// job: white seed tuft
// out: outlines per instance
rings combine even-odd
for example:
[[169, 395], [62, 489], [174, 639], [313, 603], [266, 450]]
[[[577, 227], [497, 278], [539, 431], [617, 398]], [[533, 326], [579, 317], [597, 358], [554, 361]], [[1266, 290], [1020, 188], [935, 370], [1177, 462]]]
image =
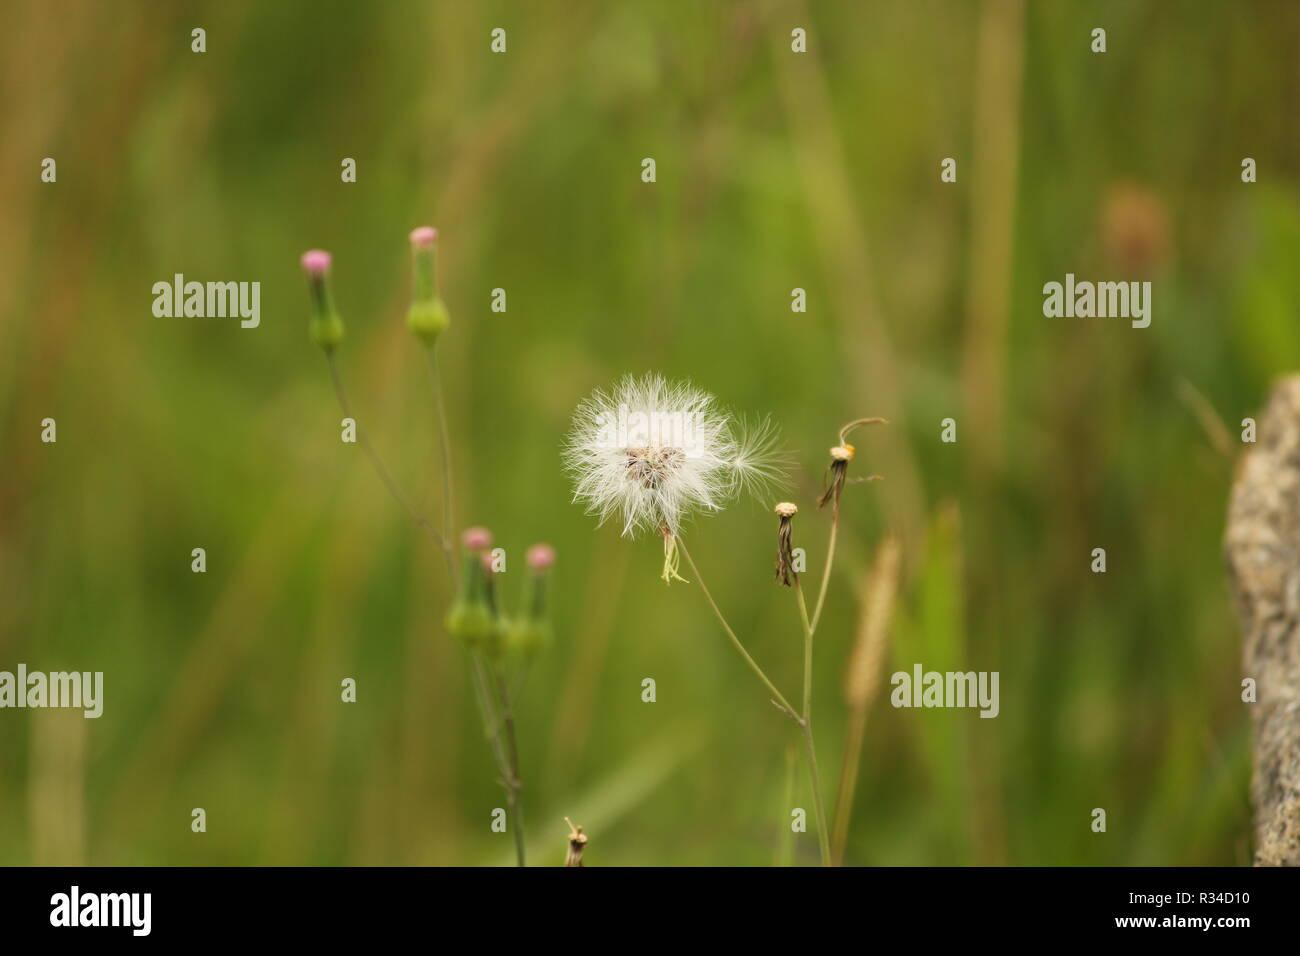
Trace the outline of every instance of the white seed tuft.
[[775, 450], [776, 432], [769, 420], [750, 425], [737, 420], [710, 395], [685, 382], [668, 382], [661, 375], [627, 376], [608, 391], [596, 391], [576, 408], [564, 451], [565, 464], [574, 481], [574, 498], [602, 523], [616, 516], [626, 537], [642, 531], [677, 535], [684, 520], [693, 514], [720, 511], [740, 493], [762, 494], [782, 477]]

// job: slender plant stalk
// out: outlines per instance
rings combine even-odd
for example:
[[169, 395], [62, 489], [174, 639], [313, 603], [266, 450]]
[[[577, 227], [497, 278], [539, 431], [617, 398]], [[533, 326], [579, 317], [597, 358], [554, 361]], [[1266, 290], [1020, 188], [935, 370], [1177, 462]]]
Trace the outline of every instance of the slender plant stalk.
[[828, 825], [822, 793], [811, 722], [813, 627], [810, 623], [802, 588], [796, 575], [795, 586], [804, 632], [804, 664], [802, 728], [808, 753], [809, 773], [818, 820], [819, 847], [823, 866], [832, 866], [828, 833]]
[[442, 525], [446, 541], [450, 539], [453, 492], [449, 434], [443, 394], [436, 353], [436, 345], [429, 345], [425, 351], [426, 362], [430, 379], [430, 386], [436, 408], [442, 476], [441, 496], [442, 512]]
[[505, 760], [507, 800], [511, 812], [516, 850], [517, 865], [522, 867], [526, 866], [525, 844], [523, 822], [522, 787], [514, 718], [507, 682], [501, 672], [495, 671], [496, 682], [502, 708], [502, 718], [505, 735]]
[[812, 670], [812, 650], [814, 629], [810, 623], [806, 604], [801, 585], [796, 574], [795, 579], [795, 586], [804, 634], [804, 672], [803, 695], [803, 715], [805, 719], [810, 719]]
[[[827, 555], [817, 601], [811, 621], [811, 630], [815, 632], [823, 609], [835, 555], [840, 515], [840, 494], [842, 489], [837, 487], [832, 495], [832, 516]], [[858, 418], [843, 426], [838, 434], [841, 445], [845, 444], [849, 433], [860, 426], [876, 424], [888, 424], [888, 420], [880, 417]], [[878, 481], [879, 475], [866, 478], [847, 479], [851, 481]]]
[[815, 748], [810, 721], [806, 721], [801, 724], [808, 756], [809, 772], [817, 814], [819, 847], [821, 856], [821, 866], [826, 867], [832, 866], [826, 821]]
[[470, 657], [476, 695], [485, 725], [485, 734], [506, 795], [515, 842], [517, 866], [526, 866], [521, 790], [522, 786], [512, 709], [505, 681], [489, 662], [485, 661], [480, 653], [471, 651]]
[[[796, 794], [799, 744], [791, 743], [787, 748], [784, 800], [783, 807], [788, 808], [795, 806]], [[783, 826], [777, 844], [774, 856], [774, 865], [778, 867], [788, 867], [792, 865], [793, 855], [793, 829], [788, 826]]]
[[734, 646], [753, 672], [760, 680], [772, 696], [774, 704], [798, 722], [801, 719], [798, 714], [747, 651], [721, 612], [703, 579], [689, 551], [681, 539], [677, 537], [677, 542], [705, 596], [716, 617]]
[[471, 674], [473, 679], [476, 700], [484, 723], [484, 731], [503, 786], [508, 773], [506, 760], [501, 748], [500, 728], [502, 723], [497, 715], [493, 697], [492, 697], [484, 663], [477, 652], [470, 652], [469, 657]]
[[[796, 575], [795, 584], [805, 636], [805, 699], [804, 728], [807, 735], [810, 758], [810, 773], [819, 812], [824, 817], [824, 805], [822, 801], [815, 755], [812, 739], [810, 713], [812, 643], [824, 606], [836, 550], [840, 517], [841, 492], [844, 480], [841, 473], [840, 481], [831, 488], [832, 516], [825, 563], [816, 605], [810, 622], [801, 585]], [[840, 446], [846, 445], [848, 434], [857, 427], [874, 424], [888, 424], [887, 420], [878, 417], [856, 419], [843, 426], [839, 433]], [[822, 840], [823, 865], [833, 865], [829, 845], [826, 839], [827, 825], [818, 829]], [[878, 475], [861, 479], [847, 479], [851, 481], [877, 481]]]
[[[750, 655], [725, 618], [704, 581], [689, 551], [679, 537], [677, 543], [717, 619], [740, 654], [773, 696], [773, 703], [790, 716], [800, 726], [808, 755], [810, 776], [816, 808], [816, 818], [822, 866], [830, 866], [830, 855], [825, 816], [822, 802], [820, 782], [808, 713], [811, 693], [811, 677], [810, 670], [812, 630], [805, 625], [805, 673], [804, 677], [805, 711], [802, 715], [793, 708]], [[807, 626], [806, 606], [803, 610], [804, 621]], [[803, 601], [800, 591], [801, 606]]]
[[[516, 850], [517, 866], [526, 867], [526, 856], [521, 792], [522, 784], [511, 697], [505, 678], [491, 662], [485, 662], [479, 653], [471, 652], [475, 671], [475, 690], [488, 720], [488, 738], [506, 794]], [[435, 343], [425, 349], [426, 367], [435, 408], [442, 475], [441, 488], [442, 526], [450, 534], [453, 509], [453, 485], [449, 433]], [[455, 563], [448, 539], [444, 537], [444, 550], [454, 583], [456, 578]]]
[[840, 504], [838, 494], [832, 502], [832, 515], [827, 554], [817, 600], [809, 629], [815, 633], [824, 605], [836, 550], [840, 509]]
[[[450, 546], [445, 536], [411, 505], [392, 476], [389, 470], [369, 441], [367, 434], [358, 423], [356, 429], [357, 439], [375, 471], [395, 501], [405, 510], [413, 523], [432, 537], [446, 556], [453, 588], [456, 580], [456, 569]], [[356, 421], [333, 352], [327, 356], [331, 380], [341, 408], [345, 416]]]
[[[493, 759], [498, 769], [512, 815], [518, 866], [525, 866], [521, 784], [514, 724], [509, 692], [503, 679], [497, 674], [496, 694], [500, 696], [500, 714], [494, 696], [491, 669], [476, 652], [471, 652], [470, 659], [475, 694]], [[410, 504], [387, 467], [358, 423], [357, 439], [375, 471], [392, 497], [407, 513], [414, 524], [432, 537], [444, 554], [448, 567], [451, 589], [456, 589], [458, 576], [454, 555], [447, 535], [436, 528]], [[451, 469], [447, 421], [434, 351], [431, 346], [426, 352], [431, 386], [437, 411], [441, 463], [443, 472], [442, 493], [443, 529], [450, 531], [452, 500]], [[356, 420], [334, 356], [330, 352], [327, 357], [332, 384], [344, 415]]]

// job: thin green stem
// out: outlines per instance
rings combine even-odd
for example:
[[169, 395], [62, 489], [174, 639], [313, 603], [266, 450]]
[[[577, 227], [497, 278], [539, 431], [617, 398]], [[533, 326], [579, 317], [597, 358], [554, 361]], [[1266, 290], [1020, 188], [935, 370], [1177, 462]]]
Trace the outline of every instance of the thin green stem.
[[[446, 415], [445, 404], [437, 360], [435, 345], [429, 345], [425, 351], [426, 363], [430, 379], [430, 386], [436, 409], [442, 477], [441, 493], [442, 515], [442, 525], [445, 541], [449, 541], [452, 535], [451, 521], [453, 492], [449, 432]], [[447, 547], [448, 558], [451, 562], [450, 549]]]
[[830, 866], [830, 853], [821, 793], [820, 779], [810, 723], [812, 628], [809, 624], [801, 588], [798, 591], [805, 631], [804, 715], [797, 713], [744, 647], [717, 605], [687, 547], [678, 537], [677, 543], [714, 614], [735, 647], [752, 670], [773, 696], [773, 702], [800, 725], [808, 754], [810, 778], [816, 807], [816, 817], [822, 866]]
[[831, 857], [817, 761], [810, 720], [804, 719], [801, 724], [808, 757], [810, 778], [817, 815], [817, 828], [822, 866], [827, 867], [831, 866]]
[[[415, 525], [430, 535], [443, 551], [447, 560], [453, 588], [456, 580], [456, 570], [450, 547], [446, 539], [432, 524], [413, 508], [397, 484], [387, 467], [371, 444], [366, 433], [358, 423], [356, 427], [357, 442], [362, 448], [374, 470], [393, 498], [406, 512]], [[339, 403], [344, 415], [356, 422], [334, 355], [331, 351], [327, 356], [331, 380]]]
[[[470, 657], [476, 695], [485, 724], [485, 732], [507, 799], [516, 850], [517, 866], [526, 865], [519, 764], [512, 709], [506, 685], [499, 672], [476, 651], [470, 651]], [[501, 739], [504, 728], [505, 740]]]
[[806, 720], [810, 718], [811, 697], [812, 649], [814, 632], [810, 623], [805, 599], [800, 582], [795, 576], [795, 589], [799, 607], [804, 634], [804, 670], [803, 693], [803, 715]]
[[[792, 743], [788, 746], [786, 761], [786, 769], [783, 813], [788, 813], [795, 804], [798, 773], [798, 744]], [[788, 867], [792, 865], [794, 853], [794, 832], [792, 826], [784, 825], [781, 829], [774, 856], [774, 865], [780, 867]]]
[[523, 868], [526, 864], [522, 796], [522, 785], [514, 719], [507, 682], [498, 669], [495, 673], [498, 693], [501, 699], [503, 720], [506, 739], [507, 779], [507, 800], [511, 812], [516, 850], [517, 865]]
[[705, 596], [714, 614], [734, 646], [753, 672], [760, 680], [771, 695], [775, 704], [797, 722], [801, 720], [798, 714], [776, 687], [745, 648], [723, 615], [703, 579], [689, 551], [681, 539], [677, 538], [677, 543], [686, 559], [696, 580]]
[[495, 700], [490, 691], [490, 686], [486, 674], [486, 669], [481, 657], [477, 652], [470, 651], [469, 658], [476, 699], [484, 725], [485, 736], [488, 741], [491, 753], [504, 787], [508, 771], [507, 764], [501, 749], [500, 732], [500, 720], [496, 713]]
[[822, 796], [811, 721], [812, 681], [812, 664], [814, 629], [809, 620], [806, 603], [801, 584], [796, 576], [795, 587], [804, 633], [804, 658], [802, 726], [809, 759], [809, 770], [817, 816], [819, 844], [823, 866], [831, 866], [831, 861], [826, 814]]
[[[820, 585], [818, 598], [811, 621], [811, 630], [815, 633], [823, 609], [836, 550], [840, 512], [840, 489], [836, 489], [832, 501], [833, 508], [827, 556]], [[859, 426], [877, 424], [889, 424], [887, 419], [876, 417], [854, 419], [840, 430], [839, 439], [842, 446], [847, 440], [847, 435]], [[851, 481], [869, 481], [878, 480], [878, 475], [861, 479], [847, 479]]]
[[809, 629], [815, 633], [824, 605], [836, 550], [840, 508], [839, 495], [833, 498], [833, 508], [827, 556], [819, 589], [819, 593]]

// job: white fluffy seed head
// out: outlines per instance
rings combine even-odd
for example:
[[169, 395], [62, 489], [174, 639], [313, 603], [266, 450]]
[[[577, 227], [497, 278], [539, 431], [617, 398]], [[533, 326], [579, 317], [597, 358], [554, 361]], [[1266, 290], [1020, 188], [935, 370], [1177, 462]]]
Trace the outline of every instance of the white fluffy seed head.
[[720, 511], [741, 492], [760, 495], [781, 478], [780, 459], [774, 452], [776, 431], [768, 420], [749, 425], [734, 418], [712, 396], [685, 382], [668, 382], [660, 375], [627, 376], [608, 391], [596, 391], [576, 408], [563, 459], [574, 481], [574, 499], [602, 522], [617, 517], [626, 537], [642, 531], [677, 533], [689, 515]]

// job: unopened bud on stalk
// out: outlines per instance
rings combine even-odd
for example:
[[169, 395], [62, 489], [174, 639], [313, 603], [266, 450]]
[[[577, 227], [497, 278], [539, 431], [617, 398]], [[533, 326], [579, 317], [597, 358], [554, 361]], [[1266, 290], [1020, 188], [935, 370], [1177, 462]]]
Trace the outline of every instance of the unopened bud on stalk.
[[548, 617], [546, 604], [549, 572], [555, 561], [555, 551], [549, 544], [536, 544], [527, 549], [526, 560], [528, 569], [522, 613], [508, 625], [506, 636], [507, 647], [528, 661], [551, 644], [552, 628]]
[[491, 545], [491, 534], [486, 528], [474, 527], [465, 531], [462, 537], [465, 552], [460, 591], [447, 616], [446, 625], [450, 633], [465, 644], [468, 649], [494, 656], [500, 651], [500, 629], [494, 605], [494, 593], [490, 570], [485, 566], [486, 550]]
[[322, 250], [310, 250], [301, 256], [301, 265], [307, 276], [311, 303], [311, 314], [309, 324], [309, 332], [313, 341], [329, 354], [344, 338], [343, 321], [334, 308], [329, 286], [329, 272], [331, 264], [331, 254]]
[[553, 566], [555, 559], [555, 551], [549, 544], [539, 543], [530, 547], [526, 554], [526, 563], [531, 570], [541, 572]]
[[431, 227], [425, 226], [413, 230], [410, 235], [414, 267], [414, 276], [412, 302], [407, 314], [407, 327], [431, 347], [450, 324], [450, 317], [446, 305], [437, 293], [435, 267], [435, 257], [437, 230]]
[[497, 592], [497, 571], [495, 565], [494, 555], [489, 552], [483, 552], [478, 559], [484, 581], [484, 590], [486, 602], [488, 609], [497, 625], [492, 641], [487, 649], [493, 656], [501, 650], [502, 627], [504, 623]]

